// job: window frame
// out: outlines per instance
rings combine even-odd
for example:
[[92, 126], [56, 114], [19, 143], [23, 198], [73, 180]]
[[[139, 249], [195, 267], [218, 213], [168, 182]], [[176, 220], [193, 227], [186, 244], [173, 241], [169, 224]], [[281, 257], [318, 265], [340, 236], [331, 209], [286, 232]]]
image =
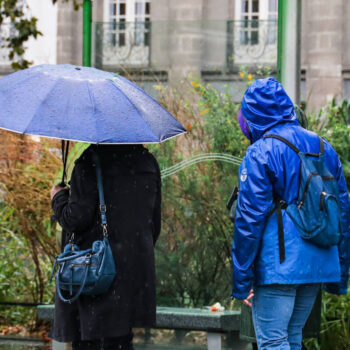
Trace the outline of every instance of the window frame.
[[[239, 22], [241, 20], [242, 24], [240, 31], [240, 42], [242, 46], [258, 45], [260, 38], [260, 28], [259, 21], [267, 21], [269, 18], [269, 0], [259, 0], [259, 8], [257, 12], [253, 12], [253, 0], [235, 0], [235, 21]], [[243, 2], [248, 1], [248, 12], [243, 11]], [[252, 44], [252, 33], [256, 33], [257, 37]], [[254, 21], [253, 17], [258, 17], [256, 26], [254, 27]], [[248, 23], [244, 23], [244, 21], [248, 21]], [[248, 19], [243, 18], [248, 16]]]
[[[110, 38], [110, 43], [117, 47], [124, 47], [131, 43], [136, 46], [147, 47], [150, 45], [150, 36], [151, 4], [151, 0], [104, 0], [104, 22], [112, 23], [112, 32]], [[124, 3], [125, 5], [125, 13], [120, 15], [120, 5]], [[136, 13], [137, 4], [141, 4], [141, 9], [140, 13]], [[116, 12], [112, 13], [112, 6], [115, 6]], [[149, 13], [146, 12], [147, 4], [149, 4]], [[125, 24], [121, 23], [125, 22]]]

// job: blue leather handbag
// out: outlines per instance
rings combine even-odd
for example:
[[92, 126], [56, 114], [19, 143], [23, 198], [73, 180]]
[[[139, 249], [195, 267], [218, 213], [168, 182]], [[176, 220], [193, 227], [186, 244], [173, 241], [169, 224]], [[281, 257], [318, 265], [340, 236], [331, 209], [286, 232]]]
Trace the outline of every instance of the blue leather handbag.
[[[97, 153], [93, 152], [93, 160], [96, 165], [96, 172], [100, 206], [99, 206], [103, 236], [103, 240], [97, 240], [93, 242], [92, 248], [85, 250], [80, 250], [78, 246], [73, 243], [74, 239], [74, 232], [69, 242], [64, 248], [63, 253], [56, 257], [51, 274], [50, 283], [57, 265], [58, 267], [55, 277], [57, 294], [62, 301], [68, 303], [72, 303], [78, 299], [81, 294], [88, 295], [98, 295], [107, 292], [111, 285], [116, 275], [116, 268], [111, 248], [108, 239], [106, 212], [106, 207], [104, 197], [101, 167]], [[64, 297], [61, 291], [65, 291], [71, 297]]]

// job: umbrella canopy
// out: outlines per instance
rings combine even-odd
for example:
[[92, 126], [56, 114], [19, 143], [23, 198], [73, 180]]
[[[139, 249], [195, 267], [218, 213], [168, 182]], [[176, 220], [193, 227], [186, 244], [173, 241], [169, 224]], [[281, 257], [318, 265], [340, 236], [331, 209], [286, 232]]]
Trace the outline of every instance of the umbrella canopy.
[[0, 128], [20, 133], [60, 139], [93, 143], [119, 144], [132, 143], [158, 143], [186, 132], [185, 128], [167, 111], [156, 101], [143, 90], [125, 78], [116, 74], [99, 70], [94, 68], [69, 65], [40, 65], [8, 75], [0, 79]]

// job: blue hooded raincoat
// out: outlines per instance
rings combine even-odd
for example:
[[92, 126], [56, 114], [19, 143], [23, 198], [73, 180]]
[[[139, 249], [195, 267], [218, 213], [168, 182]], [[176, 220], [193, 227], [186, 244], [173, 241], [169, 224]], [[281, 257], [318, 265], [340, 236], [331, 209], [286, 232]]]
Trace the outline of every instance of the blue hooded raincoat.
[[232, 251], [233, 267], [233, 298], [245, 299], [253, 285], [283, 284], [324, 283], [324, 289], [337, 294], [345, 294], [347, 290], [350, 262], [350, 202], [342, 166], [336, 153], [329, 143], [325, 140], [325, 164], [338, 182], [339, 187], [343, 232], [339, 245], [326, 248], [319, 247], [302, 239], [288, 215], [282, 209], [285, 243], [285, 261], [281, 264], [279, 257], [277, 216], [275, 212], [268, 218], [268, 214], [274, 207], [274, 195], [290, 204], [296, 200], [298, 194], [300, 161], [298, 155], [288, 146], [279, 140], [271, 138], [264, 139], [263, 135], [276, 134], [286, 138], [303, 152], [319, 153], [319, 139], [317, 135], [301, 127], [296, 118], [292, 102], [280, 84], [273, 78], [258, 80], [250, 86], [243, 97], [242, 112], [250, 130], [252, 144], [248, 149], [239, 170], [239, 193], [237, 205]]

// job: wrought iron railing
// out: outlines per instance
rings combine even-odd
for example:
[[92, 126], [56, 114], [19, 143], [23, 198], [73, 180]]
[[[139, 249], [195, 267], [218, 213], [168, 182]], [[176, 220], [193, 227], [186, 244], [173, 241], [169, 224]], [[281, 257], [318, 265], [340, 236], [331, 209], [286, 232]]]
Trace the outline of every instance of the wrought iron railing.
[[94, 23], [94, 50], [93, 57], [96, 66], [101, 68], [112, 67], [138, 68], [145, 67], [156, 70], [167, 70], [175, 65], [181, 65], [203, 71], [222, 70], [232, 70], [235, 65], [257, 65], [266, 64], [275, 66], [277, 58], [277, 21], [270, 21], [252, 20], [250, 21], [184, 21], [122, 22]]
[[263, 63], [275, 64], [277, 60], [277, 21], [273, 20], [266, 21], [256, 20], [252, 20], [248, 21], [227, 21], [228, 44], [227, 57], [229, 65], [234, 63], [245, 64], [265, 64]]
[[95, 61], [95, 65], [100, 66], [118, 65], [129, 66], [127, 67], [134, 66], [138, 67], [143, 66], [148, 66], [150, 53], [150, 22], [111, 22], [107, 23], [96, 23], [94, 33], [94, 45], [95, 53], [94, 57]]

